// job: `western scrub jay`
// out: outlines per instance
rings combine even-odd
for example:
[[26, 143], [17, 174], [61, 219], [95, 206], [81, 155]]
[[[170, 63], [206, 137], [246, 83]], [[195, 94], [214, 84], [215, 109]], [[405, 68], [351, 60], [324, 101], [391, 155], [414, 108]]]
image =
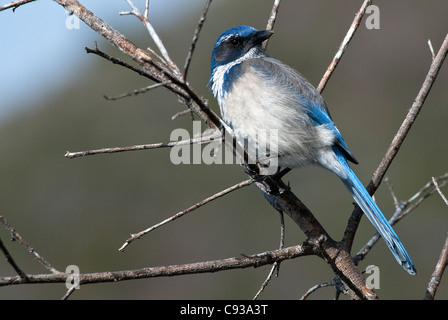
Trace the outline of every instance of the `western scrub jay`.
[[230, 29], [221, 34], [214, 45], [211, 58], [211, 76], [209, 84], [214, 95], [217, 99], [224, 122], [232, 129], [237, 139], [245, 143], [249, 153], [262, 157], [258, 145], [268, 145], [267, 136], [258, 134], [259, 129], [276, 130], [277, 138], [276, 153], [272, 154], [269, 149], [265, 151], [264, 157], [277, 157], [278, 166], [286, 169], [316, 164], [336, 174], [342, 181], [360, 207], [382, 237], [398, 262], [409, 274], [415, 274], [416, 270], [402, 243], [368, 192], [348, 165], [348, 161], [357, 164], [357, 161], [349, 150], [340, 133], [334, 124], [322, 96], [299, 72], [278, 60], [266, 55], [261, 46], [262, 42], [269, 38], [274, 33], [267, 30], [259, 31], [249, 26], [238, 26]]

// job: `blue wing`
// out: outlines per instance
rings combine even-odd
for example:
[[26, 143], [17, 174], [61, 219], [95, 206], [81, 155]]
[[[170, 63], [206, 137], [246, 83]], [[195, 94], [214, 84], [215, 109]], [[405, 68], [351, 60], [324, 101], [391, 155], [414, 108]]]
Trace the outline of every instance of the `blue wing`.
[[306, 108], [310, 117], [314, 124], [319, 125], [325, 125], [333, 131], [336, 137], [336, 145], [342, 152], [345, 155], [346, 159], [358, 165], [358, 162], [348, 148], [339, 131], [334, 124], [329, 112], [325, 104], [314, 103], [302, 96], [302, 103]]

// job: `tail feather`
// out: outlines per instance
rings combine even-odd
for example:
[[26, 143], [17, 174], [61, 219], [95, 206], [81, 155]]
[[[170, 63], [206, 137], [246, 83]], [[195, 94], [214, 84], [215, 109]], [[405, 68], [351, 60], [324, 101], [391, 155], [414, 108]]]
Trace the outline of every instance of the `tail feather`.
[[347, 178], [341, 179], [359, 206], [384, 240], [392, 253], [398, 262], [406, 271], [412, 275], [416, 274], [416, 270], [407, 252], [389, 223], [363, 185], [359, 180], [355, 174], [345, 162], [347, 169]]

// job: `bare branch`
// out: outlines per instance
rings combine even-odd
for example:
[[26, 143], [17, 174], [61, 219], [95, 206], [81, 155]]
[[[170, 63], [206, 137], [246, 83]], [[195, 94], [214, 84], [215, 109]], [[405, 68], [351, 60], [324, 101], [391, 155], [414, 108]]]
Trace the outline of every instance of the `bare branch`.
[[372, 2], [371, 0], [365, 0], [360, 9], [356, 15], [348, 31], [339, 48], [330, 65], [327, 69], [317, 88], [318, 91], [321, 92], [323, 91], [328, 81], [343, 55], [347, 48], [354, 34], [359, 26], [362, 19], [365, 13], [367, 8]]
[[389, 189], [389, 191], [394, 202], [395, 208], [399, 208], [400, 204], [397, 197], [396, 196], [393, 186], [390, 182], [387, 176], [384, 180], [384, 181], [387, 185]]
[[117, 58], [112, 57], [110, 56], [98, 49], [97, 43], [95, 40], [94, 45], [94, 49], [91, 49], [87, 47], [85, 47], [86, 52], [95, 54], [115, 64], [117, 64], [123, 66], [140, 75], [148, 78], [154, 81], [158, 81], [158, 78], [157, 78], [153, 76], [149, 73], [142, 70], [134, 67], [128, 64], [122, 60]]
[[262, 284], [260, 288], [255, 295], [253, 299], [254, 300], [258, 299], [259, 296], [264, 290], [269, 283], [275, 271], [278, 270], [279, 263], [277, 262], [275, 262], [271, 268], [269, 273], [267, 277], [263, 283]]
[[318, 284], [312, 287], [308, 290], [307, 291], [300, 299], [301, 300], [306, 300], [310, 295], [316, 291], [321, 288], [324, 288], [330, 286], [335, 286], [336, 284], [334, 280], [324, 283]]
[[[37, 260], [47, 269], [54, 274], [60, 274], [61, 272], [56, 269], [46, 260], [31, 247], [15, 230], [6, 220], [3, 216], [0, 216], [0, 221], [11, 234], [14, 240], [18, 241], [21, 245], [25, 247], [28, 251], [29, 252], [34, 255]], [[21, 279], [25, 282], [26, 282], [27, 278], [23, 279]], [[19, 276], [22, 278], [24, 277]]]
[[144, 87], [145, 88], [136, 89], [131, 92], [124, 93], [118, 96], [114, 97], [112, 97], [104, 95], [104, 98], [108, 100], [116, 100], [127, 97], [140, 94], [145, 93], [151, 90], [159, 87], [164, 86], [172, 82], [170, 81], [166, 81], [168, 82], [156, 83], [156, 84]]
[[[185, 275], [189, 274], [210, 273], [235, 269], [242, 269], [250, 267], [259, 267], [288, 259], [292, 259], [312, 254], [314, 247], [308, 243], [304, 243], [306, 244], [289, 247], [279, 250], [269, 251], [249, 256], [236, 257], [210, 261], [179, 265], [149, 267], [140, 269], [109, 272], [105, 272], [82, 274], [79, 275], [79, 284], [81, 285], [97, 283], [110, 282], [148, 278]], [[73, 274], [63, 273], [47, 274], [28, 275], [28, 282], [19, 276], [7, 277], [0, 277], [0, 286], [15, 285], [29, 283], [63, 283]]]
[[26, 273], [18, 266], [3, 243], [3, 242], [0, 237], [0, 250], [2, 251], [6, 258], [8, 263], [10, 264], [20, 277], [26, 279], [27, 277]]
[[189, 213], [208, 203], [225, 195], [231, 192], [252, 184], [254, 182], [251, 178], [221, 191], [203, 200], [176, 214], [171, 217], [166, 219], [159, 223], [136, 234], [132, 234], [131, 238], [127, 239], [125, 243], [117, 250], [123, 251], [130, 243], [148, 233], [152, 231]]
[[194, 33], [193, 39], [187, 56], [185, 66], [184, 65], [183, 81], [186, 82], [187, 75], [191, 61], [193, 53], [194, 49], [195, 51], [196, 44], [199, 38], [199, 34], [206, 19], [206, 16], [210, 5], [212, 0], [207, 0], [206, 4], [201, 15], [198, 25]]
[[13, 12], [20, 6], [37, 0], [18, 0], [2, 6], [0, 6], [0, 11], [6, 10], [10, 8], [13, 8]]
[[[280, 3], [280, 0], [275, 0], [271, 12], [270, 17], [269, 17], [266, 29], [269, 30], [273, 30], [273, 29], [276, 19]], [[266, 50], [269, 39], [267, 39], [262, 43], [263, 50]]]
[[132, 151], [137, 151], [142, 150], [164, 148], [171, 147], [188, 145], [193, 144], [199, 144], [208, 143], [213, 141], [217, 139], [223, 139], [219, 131], [213, 133], [209, 135], [204, 135], [199, 137], [186, 140], [178, 141], [149, 144], [137, 145], [121, 147], [101, 148], [103, 149], [90, 150], [74, 152], [67, 151], [64, 157], [71, 159], [85, 156], [102, 154], [109, 153], [114, 153]]
[[192, 111], [189, 109], [188, 109], [178, 112], [171, 117], [171, 120], [175, 120], [177, 118], [181, 116], [183, 116], [187, 114], [192, 114]]
[[[168, 89], [177, 95], [181, 96], [185, 99], [189, 99], [188, 95], [187, 95], [174, 86], [169, 86], [172, 82], [172, 80], [163, 81], [159, 78], [154, 76], [154, 73], [151, 73], [145, 70], [142, 70], [130, 65], [122, 60], [114, 57], [112, 57], [98, 49], [96, 41], [93, 49], [85, 47], [86, 52], [95, 54], [111, 62], [122, 66], [142, 76], [149, 78], [149, 79], [158, 83], [162, 83]], [[158, 66], [159, 70], [161, 70], [162, 66]], [[156, 64], [154, 61], [154, 67]]]
[[428, 40], [428, 44], [431, 54], [432, 59], [434, 60], [435, 56], [434, 50], [432, 44], [431, 40], [429, 38]]
[[432, 176], [432, 181], [436, 189], [441, 197], [444, 201], [447, 206], [448, 206], [448, 201], [447, 199], [440, 189], [440, 188], [435, 178], [433, 177]]
[[62, 300], [67, 300], [71, 294], [75, 291], [77, 286], [73, 285], [75, 286], [70, 287], [61, 299]]
[[170, 59], [168, 52], [163, 44], [162, 40], [159, 37], [157, 33], [150, 22], [146, 16], [142, 15], [136, 6], [134, 5], [132, 0], [126, 0], [131, 8], [132, 8], [132, 12], [128, 13], [119, 13], [122, 14], [132, 14], [142, 21], [158, 48], [160, 52], [172, 70], [178, 76], [180, 72], [176, 64]]
[[[275, 262], [271, 268], [271, 269], [267, 277], [254, 297], [253, 300], [256, 300], [258, 297], [264, 290], [269, 283], [275, 271], [277, 277], [279, 273], [280, 263], [281, 262]], [[284, 217], [283, 212], [279, 211], [280, 217], [281, 232], [280, 243], [279, 249], [282, 249], [284, 246], [285, 226], [284, 223]]]
[[149, 0], [146, 0], [145, 7], [145, 11], [144, 15], [146, 18], [147, 20], [149, 17]]
[[435, 269], [432, 274], [424, 297], [425, 300], [433, 300], [435, 296], [437, 290], [440, 284], [444, 271], [448, 265], [448, 233], [445, 242], [441, 252], [437, 263]]

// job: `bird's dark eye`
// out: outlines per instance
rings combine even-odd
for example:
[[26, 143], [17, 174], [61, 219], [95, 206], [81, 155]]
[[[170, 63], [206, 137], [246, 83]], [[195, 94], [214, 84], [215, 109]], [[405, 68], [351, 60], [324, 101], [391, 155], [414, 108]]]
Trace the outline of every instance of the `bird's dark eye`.
[[241, 39], [237, 38], [231, 38], [230, 41], [229, 41], [232, 46], [236, 47], [240, 45], [241, 41]]

